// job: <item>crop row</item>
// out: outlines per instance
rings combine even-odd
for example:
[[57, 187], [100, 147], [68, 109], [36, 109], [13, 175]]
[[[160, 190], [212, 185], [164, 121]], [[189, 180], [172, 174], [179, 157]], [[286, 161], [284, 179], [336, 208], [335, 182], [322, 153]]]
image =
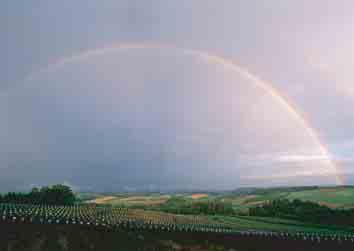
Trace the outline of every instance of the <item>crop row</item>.
[[19, 204], [0, 204], [0, 213], [2, 221], [26, 222], [46, 224], [74, 224], [100, 226], [111, 228], [123, 227], [134, 228], [144, 228], [157, 230], [178, 231], [232, 232], [232, 229], [221, 223], [214, 222], [202, 216], [186, 216], [170, 214], [160, 212], [135, 209], [120, 208], [116, 208], [93, 205], [57, 206]]
[[156, 231], [173, 231], [206, 232], [233, 233], [248, 236], [261, 236], [274, 238], [297, 239], [317, 241], [324, 240], [347, 240], [354, 243], [354, 235], [350, 233], [337, 233], [327, 234], [300, 232], [293, 233], [252, 230], [242, 231], [225, 222], [214, 221], [207, 217], [199, 216], [194, 216], [178, 215], [154, 211], [150, 211], [138, 209], [133, 209], [92, 205], [56, 206], [40, 205], [1, 203], [0, 206], [0, 221], [45, 224], [67, 224], [84, 225], [96, 227], [102, 227], [110, 229], [136, 229]]

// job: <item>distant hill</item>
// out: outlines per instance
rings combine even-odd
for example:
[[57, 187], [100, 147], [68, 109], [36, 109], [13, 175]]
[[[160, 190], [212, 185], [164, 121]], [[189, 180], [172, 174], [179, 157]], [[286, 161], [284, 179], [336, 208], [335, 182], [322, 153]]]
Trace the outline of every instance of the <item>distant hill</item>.
[[257, 187], [247, 188], [238, 188], [231, 193], [240, 195], [259, 194], [265, 194], [275, 192], [292, 192], [310, 190], [315, 190], [319, 188], [319, 186], [297, 186], [293, 187], [279, 187], [261, 188]]
[[[331, 208], [336, 208], [345, 209], [354, 208], [354, 186], [329, 186], [325, 187], [317, 186], [303, 186], [299, 187], [282, 187], [260, 188], [255, 187], [249, 188], [240, 188], [232, 191], [218, 192], [203, 192], [204, 197], [194, 198], [193, 201], [218, 200], [231, 203], [236, 210], [247, 211], [248, 208], [260, 205], [270, 200], [281, 199], [287, 199], [291, 200], [298, 199], [305, 201], [309, 201], [325, 205]], [[189, 202], [193, 196], [194, 192], [182, 193], [145, 193], [113, 193], [105, 194], [91, 193], [79, 194], [78, 197], [85, 201], [91, 202], [96, 200], [104, 204], [118, 205], [147, 207], [152, 206], [157, 207], [169, 202], [175, 198], [183, 199]], [[200, 194], [199, 190], [196, 194]]]
[[267, 201], [278, 199], [287, 199], [291, 200], [298, 199], [305, 201], [310, 201], [333, 208], [338, 208], [345, 209], [354, 208], [354, 186], [346, 186], [326, 187], [313, 186], [309, 187], [289, 187], [267, 188], [239, 189], [225, 196], [225, 200], [231, 201], [236, 208], [243, 209], [262, 204]]

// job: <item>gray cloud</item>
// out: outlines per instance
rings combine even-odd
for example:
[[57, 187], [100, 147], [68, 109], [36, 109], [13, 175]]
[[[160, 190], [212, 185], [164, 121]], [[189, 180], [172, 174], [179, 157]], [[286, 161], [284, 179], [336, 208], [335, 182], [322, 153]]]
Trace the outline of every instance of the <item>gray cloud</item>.
[[51, 73], [39, 75], [31, 81], [24, 81], [26, 75], [59, 58], [115, 42], [143, 42], [147, 41], [169, 43], [181, 47], [209, 51], [235, 60], [269, 82], [294, 104], [328, 147], [332, 158], [342, 166], [343, 172], [351, 173], [353, 169], [346, 161], [353, 158], [348, 142], [354, 137], [353, 92], [351, 67], [352, 44], [338, 41], [351, 41], [353, 26], [353, 4], [349, 1], [342, 4], [317, 1], [269, 1], [265, 4], [255, 1], [148, 1], [107, 1], [89, 4], [85, 1], [38, 2], [21, 4], [6, 2], [0, 9], [0, 31], [4, 39], [0, 51], [0, 115], [3, 120], [0, 126], [1, 190], [33, 184], [67, 181], [83, 189], [90, 187], [109, 189], [148, 187], [185, 187], [232, 188], [239, 185], [276, 184], [331, 183], [321, 172], [331, 168], [315, 140], [309, 136], [303, 125], [270, 96], [248, 80], [219, 66], [206, 64], [195, 58], [166, 50], [129, 51], [125, 53], [112, 53], [80, 63], [70, 63]]

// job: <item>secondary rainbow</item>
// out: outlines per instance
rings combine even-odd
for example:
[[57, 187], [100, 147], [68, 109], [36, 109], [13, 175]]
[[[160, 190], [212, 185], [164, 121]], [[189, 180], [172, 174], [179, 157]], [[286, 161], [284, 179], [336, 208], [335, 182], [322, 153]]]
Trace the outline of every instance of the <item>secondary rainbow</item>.
[[193, 49], [188, 49], [175, 46], [170, 44], [160, 43], [149, 43], [116, 43], [100, 48], [84, 51], [80, 53], [54, 61], [38, 71], [29, 75], [25, 80], [31, 80], [40, 74], [49, 73], [66, 64], [75, 62], [84, 61], [92, 57], [103, 55], [112, 52], [122, 50], [153, 49], [167, 49], [174, 50], [180, 53], [197, 57], [208, 63], [220, 65], [243, 76], [251, 81], [268, 93], [294, 117], [303, 125], [306, 130], [306, 132], [311, 139], [319, 145], [319, 149], [322, 155], [325, 157], [336, 176], [336, 184], [344, 184], [344, 178], [342, 177], [340, 169], [337, 164], [333, 162], [328, 151], [326, 146], [321, 142], [320, 138], [304, 117], [288, 99], [277, 90], [269, 83], [250, 73], [249, 71], [233, 61], [224, 57], [205, 51]]

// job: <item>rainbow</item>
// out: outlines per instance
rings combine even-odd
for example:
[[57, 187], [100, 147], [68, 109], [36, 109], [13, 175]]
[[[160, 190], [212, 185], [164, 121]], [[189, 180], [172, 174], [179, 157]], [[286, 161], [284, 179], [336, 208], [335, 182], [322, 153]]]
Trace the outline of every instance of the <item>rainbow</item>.
[[284, 96], [269, 83], [250, 73], [249, 71], [233, 61], [224, 57], [209, 52], [193, 49], [188, 49], [175, 46], [170, 44], [158, 43], [145, 43], [117, 43], [106, 46], [103, 47], [85, 51], [68, 57], [65, 57], [50, 63], [45, 67], [40, 69], [40, 70], [29, 75], [25, 78], [25, 82], [33, 79], [40, 74], [49, 73], [66, 64], [76, 62], [80, 62], [96, 56], [104, 55], [111, 52], [128, 50], [147, 49], [168, 49], [176, 51], [182, 54], [189, 55], [201, 59], [210, 64], [220, 65], [226, 69], [236, 72], [252, 82], [267, 93], [282, 106], [288, 111], [290, 115], [306, 128], [306, 132], [311, 139], [318, 144], [320, 152], [325, 158], [332, 170], [336, 175], [336, 184], [344, 184], [344, 176], [343, 178], [339, 167], [331, 158], [329, 152], [325, 144], [323, 144], [315, 130], [300, 112], [296, 108], [289, 99]]

